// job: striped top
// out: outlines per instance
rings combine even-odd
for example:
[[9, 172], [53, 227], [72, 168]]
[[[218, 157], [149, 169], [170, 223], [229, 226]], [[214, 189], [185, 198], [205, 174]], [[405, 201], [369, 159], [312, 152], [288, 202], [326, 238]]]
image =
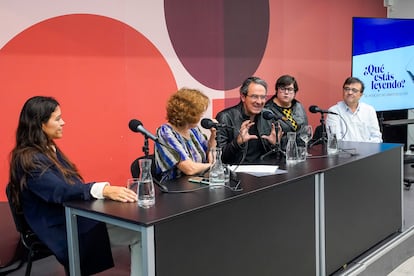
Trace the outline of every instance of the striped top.
[[207, 138], [198, 127], [190, 129], [190, 139], [186, 139], [168, 124], [164, 124], [157, 129], [157, 135], [161, 144], [165, 144], [176, 150], [175, 152], [157, 143], [155, 145], [155, 152], [156, 172], [161, 175], [163, 181], [164, 180], [174, 179], [179, 177], [183, 174], [176, 166], [178, 162], [190, 159], [195, 162], [204, 163], [208, 162], [206, 153], [208, 146]]

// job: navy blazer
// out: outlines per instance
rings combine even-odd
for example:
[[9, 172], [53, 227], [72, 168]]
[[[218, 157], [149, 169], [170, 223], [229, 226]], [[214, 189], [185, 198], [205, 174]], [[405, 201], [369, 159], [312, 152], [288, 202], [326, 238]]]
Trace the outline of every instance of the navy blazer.
[[[27, 189], [24, 189], [21, 194], [21, 202], [24, 215], [29, 225], [35, 233], [54, 253], [59, 262], [68, 268], [68, 250], [66, 224], [63, 202], [71, 200], [93, 200], [90, 191], [93, 183], [86, 184], [79, 180], [75, 180], [74, 184], [67, 183], [62, 175], [55, 165], [43, 154], [37, 154], [35, 157], [35, 163], [43, 166], [38, 166], [28, 174], [21, 173], [21, 177], [27, 177]], [[88, 275], [100, 272], [113, 266], [113, 261], [109, 239], [105, 223], [99, 222], [85, 218], [78, 218], [79, 242], [80, 258], [82, 275]], [[61, 162], [62, 166], [68, 166], [61, 157], [59, 151], [57, 151], [58, 160]]]

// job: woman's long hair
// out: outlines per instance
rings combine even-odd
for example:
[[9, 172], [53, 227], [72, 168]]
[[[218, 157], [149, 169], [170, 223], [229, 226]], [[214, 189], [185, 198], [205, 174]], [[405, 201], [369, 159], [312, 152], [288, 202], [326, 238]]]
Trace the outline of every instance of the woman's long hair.
[[[53, 97], [36, 96], [27, 100], [22, 109], [20, 115], [16, 135], [16, 144], [14, 148], [11, 152], [9, 185], [11, 185], [12, 202], [17, 209], [20, 209], [20, 192], [27, 187], [27, 178], [33, 169], [40, 169], [44, 172], [50, 165], [43, 164], [35, 161], [35, 154], [44, 154], [50, 161], [50, 163], [56, 166], [62, 174], [68, 183], [73, 183], [74, 178], [82, 179], [76, 167], [58, 148], [53, 140], [48, 137], [46, 133], [42, 130], [42, 125], [47, 123], [52, 114], [59, 105], [59, 103]], [[63, 167], [58, 160], [56, 153], [58, 150], [66, 164]]]

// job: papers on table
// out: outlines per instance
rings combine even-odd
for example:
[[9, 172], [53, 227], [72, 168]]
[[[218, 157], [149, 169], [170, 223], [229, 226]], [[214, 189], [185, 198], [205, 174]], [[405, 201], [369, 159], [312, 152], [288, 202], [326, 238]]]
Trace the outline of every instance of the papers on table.
[[230, 166], [231, 171], [247, 173], [256, 176], [264, 176], [269, 175], [286, 173], [288, 171], [279, 169], [278, 170], [279, 166], [271, 165], [238, 165], [240, 166], [232, 165], [234, 166]]

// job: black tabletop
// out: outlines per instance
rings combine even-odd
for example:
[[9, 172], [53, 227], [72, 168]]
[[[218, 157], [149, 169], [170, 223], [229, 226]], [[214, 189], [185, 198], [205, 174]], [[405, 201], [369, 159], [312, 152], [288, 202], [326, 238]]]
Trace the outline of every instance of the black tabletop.
[[[109, 200], [75, 201], [66, 202], [65, 206], [97, 213], [102, 213], [108, 216], [145, 226], [149, 226], [191, 212], [196, 212], [204, 208], [208, 208], [217, 204], [228, 204], [233, 200], [247, 196], [251, 193], [265, 192], [267, 189], [271, 189], [295, 179], [297, 179], [330, 169], [372, 155], [397, 147], [402, 147], [402, 144], [380, 143], [361, 143], [343, 142], [340, 147], [344, 149], [339, 154], [332, 156], [326, 156], [320, 145], [311, 148], [312, 157], [305, 161], [288, 167], [279, 160], [279, 168], [286, 171], [286, 173], [258, 177], [245, 173], [237, 173], [237, 177], [240, 181], [240, 186], [243, 191], [236, 191], [226, 188], [220, 188], [212, 189], [203, 184], [190, 183], [187, 176], [179, 179], [165, 183], [170, 191], [175, 191], [199, 189], [195, 191], [182, 193], [164, 193], [156, 189], [156, 202], [153, 207], [146, 209], [138, 207], [137, 203], [122, 203]], [[237, 185], [233, 180], [230, 186]]]

